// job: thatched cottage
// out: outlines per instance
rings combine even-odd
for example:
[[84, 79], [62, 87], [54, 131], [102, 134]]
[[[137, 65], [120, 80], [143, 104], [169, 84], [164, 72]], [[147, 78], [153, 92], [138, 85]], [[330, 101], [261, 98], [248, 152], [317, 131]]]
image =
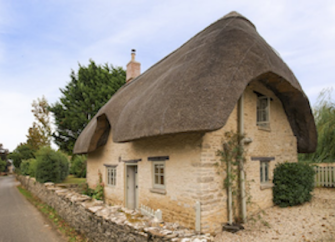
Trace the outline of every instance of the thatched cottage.
[[[254, 180], [248, 188], [254, 203], [263, 209], [272, 205], [271, 181], [276, 163], [285, 161], [296, 162], [298, 152], [306, 153], [315, 151], [317, 137], [315, 125], [309, 102], [295, 76], [272, 47], [267, 44], [250, 21], [236, 12], [231, 12], [193, 37], [179, 48], [139, 75], [140, 64], [135, 61], [134, 55], [127, 67], [127, 82], [99, 111], [80, 135], [75, 145], [74, 154], [88, 154], [87, 171], [87, 181], [90, 186], [95, 186], [98, 180], [98, 171], [101, 171], [105, 185], [105, 196], [108, 203], [119, 204], [134, 210], [142, 205], [161, 210], [165, 221], [177, 221], [183, 225], [194, 228], [196, 221], [200, 221], [201, 232], [213, 232], [220, 229], [221, 224], [231, 219], [230, 206], [227, 202], [229, 195], [223, 187], [223, 174], [217, 174], [216, 164], [221, 159], [216, 154], [217, 150], [221, 149], [225, 132], [230, 131], [247, 135], [245, 141], [246, 157], [242, 174], [246, 176], [246, 180]], [[242, 201], [242, 218], [254, 210]], [[196, 202], [200, 202], [200, 213], [197, 217], [195, 206]]]

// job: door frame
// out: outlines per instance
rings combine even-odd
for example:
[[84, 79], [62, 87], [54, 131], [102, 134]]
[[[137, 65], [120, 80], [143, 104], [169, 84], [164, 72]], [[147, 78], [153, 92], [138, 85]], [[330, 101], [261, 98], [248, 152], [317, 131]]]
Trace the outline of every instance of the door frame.
[[[128, 169], [129, 166], [133, 166], [137, 168], [137, 172], [135, 176], [135, 190], [136, 188], [135, 195], [135, 210], [139, 208], [138, 204], [139, 200], [139, 196], [138, 179], [138, 166], [137, 162], [133, 162], [131, 163], [125, 163], [125, 180], [124, 184], [125, 196], [125, 204], [124, 204], [127, 209], [128, 207], [128, 172], [127, 173]], [[137, 189], [136, 187], [137, 185]]]

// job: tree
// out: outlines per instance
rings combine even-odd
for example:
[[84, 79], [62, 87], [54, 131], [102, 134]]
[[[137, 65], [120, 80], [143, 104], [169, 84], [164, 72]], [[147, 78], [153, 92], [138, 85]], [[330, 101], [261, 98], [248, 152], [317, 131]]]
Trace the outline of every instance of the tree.
[[63, 181], [68, 175], [69, 168], [69, 164], [67, 156], [60, 151], [55, 151], [48, 147], [41, 147], [36, 154], [36, 168], [35, 172], [36, 176], [36, 180], [41, 183], [50, 182], [59, 183]]
[[72, 70], [70, 76], [71, 80], [64, 89], [60, 89], [62, 97], [48, 109], [53, 113], [55, 119], [56, 131], [51, 135], [55, 138], [55, 143], [59, 146], [61, 150], [67, 153], [72, 153], [75, 142], [79, 135], [88, 123], [97, 112], [125, 82], [126, 75], [124, 70], [120, 67], [109, 66], [106, 62], [104, 66], [96, 65], [94, 61], [90, 60], [90, 64], [86, 67], [79, 64], [79, 69], [77, 73]]
[[299, 161], [320, 162], [335, 162], [335, 104], [332, 100], [332, 89], [328, 88], [323, 90], [320, 94], [318, 98], [317, 102], [313, 110], [316, 126], [318, 134], [318, 143], [317, 148], [315, 152], [311, 154], [299, 154]]
[[15, 167], [18, 168], [20, 167], [21, 163], [23, 160], [27, 160], [31, 158], [35, 158], [34, 152], [37, 150], [33, 150], [28, 144], [22, 144], [21, 142], [21, 144], [17, 146], [15, 150], [10, 154], [9, 153], [8, 158], [12, 160]]
[[6, 172], [8, 167], [9, 165], [10, 167], [10, 163], [7, 159], [7, 156], [9, 152], [8, 149], [4, 149], [2, 144], [0, 142], [0, 172]]
[[32, 104], [33, 109], [31, 110], [37, 122], [33, 122], [33, 127], [29, 128], [27, 138], [27, 143], [32, 149], [37, 151], [40, 148], [44, 146], [50, 146], [51, 138], [50, 112], [48, 108], [49, 106], [47, 101], [44, 96], [40, 99], [38, 97], [37, 101], [34, 100]]

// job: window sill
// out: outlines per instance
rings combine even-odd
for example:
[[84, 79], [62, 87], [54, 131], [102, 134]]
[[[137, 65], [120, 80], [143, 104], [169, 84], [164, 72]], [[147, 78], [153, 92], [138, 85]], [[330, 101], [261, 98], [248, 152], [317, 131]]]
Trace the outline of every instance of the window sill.
[[260, 189], [263, 190], [272, 188], [274, 185], [273, 183], [264, 183], [260, 185]]
[[271, 132], [271, 128], [269, 127], [265, 127], [257, 125], [258, 126], [258, 130], [263, 130], [264, 131]]
[[149, 190], [151, 191], [149, 192], [161, 194], [164, 195], [166, 194], [166, 190], [165, 189], [161, 189], [153, 188]]
[[117, 185], [112, 185], [108, 184], [104, 187], [111, 188], [115, 188], [116, 186]]

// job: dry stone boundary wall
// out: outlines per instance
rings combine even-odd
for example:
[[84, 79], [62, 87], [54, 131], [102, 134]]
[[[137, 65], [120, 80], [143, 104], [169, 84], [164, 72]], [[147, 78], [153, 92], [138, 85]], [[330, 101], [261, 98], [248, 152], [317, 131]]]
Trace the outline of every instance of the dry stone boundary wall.
[[77, 193], [73, 188], [66, 189], [56, 186], [52, 183], [47, 183], [43, 184], [39, 183], [33, 178], [26, 176], [17, 176], [17, 178], [25, 188], [47, 204], [55, 209], [59, 215], [78, 231], [83, 234], [91, 241], [110, 241], [145, 242], [150, 241], [154, 242], [167, 241], [194, 242], [202, 242], [213, 241], [213, 237], [209, 235], [195, 235], [194, 231], [183, 228], [177, 224], [171, 223], [156, 223], [148, 217], [140, 215], [138, 212], [126, 209], [119, 206], [109, 206], [100, 201], [93, 199], [88, 196]]

